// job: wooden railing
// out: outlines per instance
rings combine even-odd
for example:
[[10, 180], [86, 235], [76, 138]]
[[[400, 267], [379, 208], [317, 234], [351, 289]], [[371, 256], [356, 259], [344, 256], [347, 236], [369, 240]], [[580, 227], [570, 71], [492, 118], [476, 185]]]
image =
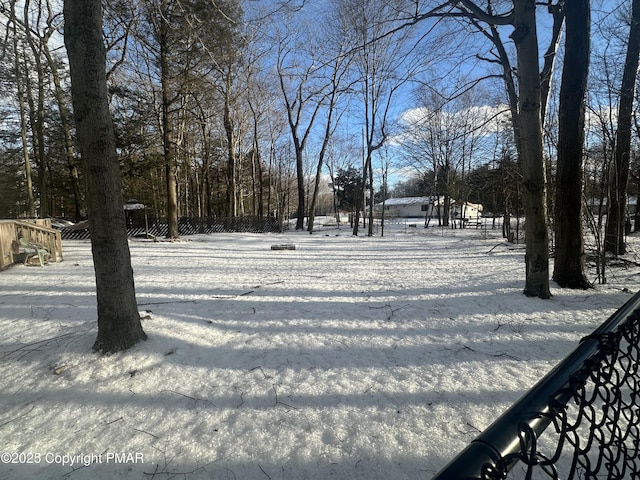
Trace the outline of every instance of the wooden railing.
[[19, 239], [24, 238], [30, 242], [36, 243], [41, 245], [51, 254], [51, 261], [58, 262], [63, 260], [61, 236], [60, 231], [52, 228], [51, 223], [49, 219], [0, 220], [0, 271], [17, 262], [20, 254]]
[[13, 243], [17, 241], [16, 230], [14, 221], [0, 220], [0, 269], [3, 269], [14, 263], [14, 253], [15, 247]]

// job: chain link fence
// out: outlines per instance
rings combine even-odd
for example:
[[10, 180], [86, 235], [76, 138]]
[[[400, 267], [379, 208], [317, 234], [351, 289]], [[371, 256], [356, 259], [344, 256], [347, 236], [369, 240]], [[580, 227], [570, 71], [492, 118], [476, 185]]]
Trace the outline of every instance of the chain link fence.
[[584, 338], [575, 350], [435, 476], [433, 480], [482, 479], [487, 480], [522, 479], [591, 479], [632, 480], [640, 478], [640, 294], [639, 292], [592, 334]]
[[[276, 217], [206, 217], [204, 218], [179, 218], [178, 223], [179, 235], [207, 234], [229, 232], [256, 233], [273, 232], [279, 232], [283, 229]], [[134, 222], [128, 219], [127, 231], [129, 237], [166, 237], [168, 230], [167, 222], [160, 220], [153, 220], [145, 223], [144, 219]], [[61, 234], [62, 239], [90, 239], [90, 234], [87, 221], [62, 229]]]

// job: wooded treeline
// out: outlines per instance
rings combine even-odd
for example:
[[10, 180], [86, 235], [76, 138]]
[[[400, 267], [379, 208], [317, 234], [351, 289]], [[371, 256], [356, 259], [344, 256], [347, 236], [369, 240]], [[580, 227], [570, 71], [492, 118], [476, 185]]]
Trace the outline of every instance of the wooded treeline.
[[[563, 286], [584, 287], [584, 203], [596, 204], [608, 216], [596, 216], [588, 224], [605, 251], [622, 255], [628, 221], [627, 196], [638, 192], [635, 150], [640, 131], [636, 83], [640, 40], [640, 1], [546, 1], [514, 0], [506, 2], [409, 0], [250, 1], [232, 0], [120, 0], [103, 2], [103, 30], [107, 56], [107, 78], [125, 199], [145, 203], [148, 213], [166, 219], [170, 237], [178, 237], [177, 217], [238, 216], [296, 217], [296, 228], [313, 230], [315, 213], [332, 213], [340, 204], [367, 216], [370, 236], [373, 212], [365, 208], [389, 194], [444, 195], [446, 199], [481, 203], [490, 211], [525, 219], [527, 235], [527, 295], [549, 297], [549, 243], [556, 248], [554, 278]], [[1, 180], [0, 211], [3, 217], [54, 216], [78, 220], [87, 216], [87, 192], [78, 157], [75, 126], [71, 113], [69, 69], [62, 37], [64, 22], [61, 4], [52, 0], [0, 1], [3, 41], [0, 52], [0, 176]], [[357, 192], [345, 195], [343, 179]]]

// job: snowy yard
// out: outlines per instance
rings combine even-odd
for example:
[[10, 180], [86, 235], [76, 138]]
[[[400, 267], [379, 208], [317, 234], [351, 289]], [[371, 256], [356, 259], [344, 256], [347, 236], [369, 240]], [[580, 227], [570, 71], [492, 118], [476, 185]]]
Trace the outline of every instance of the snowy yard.
[[[0, 479], [238, 479], [429, 479], [478, 434], [638, 290], [638, 269], [610, 271], [610, 284], [587, 291], [565, 291], [552, 287], [553, 299], [543, 300], [522, 296], [524, 277], [523, 247], [503, 244], [499, 231], [387, 228], [385, 237], [353, 237], [345, 226], [315, 233], [227, 234], [186, 237], [179, 243], [130, 240], [138, 300], [148, 340], [121, 354], [102, 356], [90, 352], [97, 332], [92, 262], [89, 241], [64, 241], [64, 262], [40, 268], [17, 265], [0, 273]], [[294, 244], [297, 250], [271, 250], [272, 244]]]

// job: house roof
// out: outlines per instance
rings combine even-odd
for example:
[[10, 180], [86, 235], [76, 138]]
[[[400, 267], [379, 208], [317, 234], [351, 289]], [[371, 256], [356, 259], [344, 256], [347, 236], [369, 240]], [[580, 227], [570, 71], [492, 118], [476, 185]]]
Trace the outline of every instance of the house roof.
[[[421, 205], [430, 203], [430, 198], [425, 196], [420, 197], [412, 197], [390, 198], [384, 202], [386, 206], [392, 206], [415, 205]], [[380, 202], [379, 205], [383, 205]]]
[[[432, 197], [420, 196], [418, 197], [409, 197], [389, 198], [384, 202], [387, 207], [400, 206], [423, 205], [429, 205], [434, 202], [438, 202]], [[466, 202], [467, 207], [474, 207], [481, 211], [483, 210], [483, 206], [480, 204], [475, 204], [470, 202]], [[453, 205], [459, 204], [459, 202], [452, 200]], [[441, 197], [439, 202], [444, 202], [443, 196]], [[381, 206], [382, 202], [375, 204]]]

